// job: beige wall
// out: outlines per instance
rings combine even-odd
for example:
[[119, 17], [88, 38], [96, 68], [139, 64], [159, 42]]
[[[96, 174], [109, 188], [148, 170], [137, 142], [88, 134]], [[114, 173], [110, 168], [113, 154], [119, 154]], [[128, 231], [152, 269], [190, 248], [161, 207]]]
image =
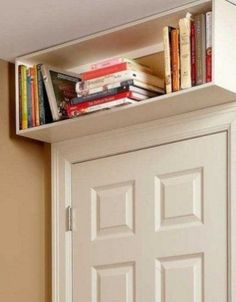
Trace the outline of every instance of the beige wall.
[[51, 301], [50, 280], [50, 181], [50, 153], [49, 146], [45, 146], [41, 143], [30, 141], [14, 135], [14, 66], [3, 61], [0, 61], [0, 302], [47, 302]]

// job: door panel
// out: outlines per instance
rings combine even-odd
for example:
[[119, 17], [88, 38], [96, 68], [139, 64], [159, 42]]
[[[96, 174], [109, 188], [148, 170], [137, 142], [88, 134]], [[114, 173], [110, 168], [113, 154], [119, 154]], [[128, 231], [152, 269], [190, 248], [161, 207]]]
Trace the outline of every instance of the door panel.
[[227, 148], [226, 133], [217, 134], [124, 154], [72, 165], [72, 201], [75, 214], [76, 226], [73, 232], [73, 288], [74, 302], [227, 302]]

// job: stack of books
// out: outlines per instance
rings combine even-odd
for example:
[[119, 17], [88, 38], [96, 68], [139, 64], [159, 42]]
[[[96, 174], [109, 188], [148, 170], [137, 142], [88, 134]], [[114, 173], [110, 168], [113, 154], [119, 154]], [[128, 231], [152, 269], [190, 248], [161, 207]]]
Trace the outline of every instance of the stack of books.
[[179, 28], [176, 28], [169, 26], [164, 27], [163, 32], [164, 51], [165, 69], [165, 83], [166, 93], [169, 93], [192, 87], [193, 86], [200, 85], [212, 81], [212, 12], [209, 12], [197, 15], [192, 17], [190, 13], [187, 13], [186, 17], [179, 20]]
[[70, 100], [70, 103], [67, 107], [67, 113], [69, 117], [72, 117], [118, 106], [135, 103], [149, 98], [164, 94], [164, 80], [153, 74], [153, 71], [148, 67], [144, 66], [126, 58], [119, 57], [106, 60], [90, 66], [90, 70], [80, 74], [81, 81], [76, 84], [77, 97]]

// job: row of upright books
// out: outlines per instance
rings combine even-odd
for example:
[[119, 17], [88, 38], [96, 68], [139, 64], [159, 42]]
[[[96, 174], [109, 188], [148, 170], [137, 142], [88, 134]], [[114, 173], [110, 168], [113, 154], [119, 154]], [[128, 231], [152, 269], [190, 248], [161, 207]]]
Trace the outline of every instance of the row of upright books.
[[200, 14], [192, 17], [191, 13], [187, 13], [186, 17], [179, 20], [179, 26], [178, 28], [167, 26], [163, 28], [164, 55], [165, 65], [165, 83], [166, 93], [169, 93], [192, 87], [193, 86], [200, 85], [212, 81], [212, 12]]
[[124, 105], [131, 104], [153, 97], [164, 94], [164, 79], [155, 75], [151, 68], [144, 66], [126, 58], [120, 57], [110, 59], [91, 65], [88, 71], [77, 74], [60, 70], [43, 64], [39, 64], [32, 67], [28, 67], [24, 65], [19, 65], [19, 111], [20, 129], [25, 129], [68, 118], [76, 117], [80, 115]]

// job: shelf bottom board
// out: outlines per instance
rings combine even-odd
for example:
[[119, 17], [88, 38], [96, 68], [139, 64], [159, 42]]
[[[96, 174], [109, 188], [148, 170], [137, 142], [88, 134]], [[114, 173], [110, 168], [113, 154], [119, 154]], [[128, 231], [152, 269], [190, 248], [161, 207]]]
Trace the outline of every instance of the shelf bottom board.
[[18, 131], [18, 135], [37, 140], [50, 143], [54, 143], [74, 138], [125, 127], [154, 120], [168, 117], [197, 110], [230, 102], [236, 101], [236, 94], [211, 83], [208, 83], [203, 85], [174, 93], [153, 98], [134, 104], [115, 108], [87, 115], [72, 119], [57, 122], [29, 129]]

